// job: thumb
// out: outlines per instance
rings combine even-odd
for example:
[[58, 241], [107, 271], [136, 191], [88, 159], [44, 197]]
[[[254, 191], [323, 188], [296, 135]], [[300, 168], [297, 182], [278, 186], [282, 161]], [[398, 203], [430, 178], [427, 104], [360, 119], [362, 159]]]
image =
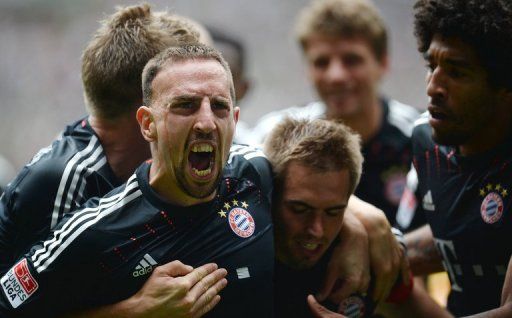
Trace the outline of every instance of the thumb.
[[335, 313], [327, 309], [319, 303], [317, 301], [313, 295], [308, 295], [307, 300], [311, 312], [315, 318], [342, 318], [346, 317], [340, 314]]
[[158, 272], [161, 276], [169, 276], [174, 277], [187, 275], [189, 273], [193, 270], [193, 267], [189, 265], [186, 265], [181, 262], [177, 260], [170, 262], [157, 267], [154, 272]]

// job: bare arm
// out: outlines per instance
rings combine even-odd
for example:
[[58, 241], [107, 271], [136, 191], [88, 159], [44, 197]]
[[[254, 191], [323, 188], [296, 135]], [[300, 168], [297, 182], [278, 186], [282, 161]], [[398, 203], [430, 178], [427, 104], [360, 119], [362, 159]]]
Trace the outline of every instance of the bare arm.
[[225, 278], [226, 270], [217, 268], [216, 264], [207, 264], [194, 269], [190, 266], [185, 265], [178, 261], [174, 261], [158, 267], [154, 270], [150, 277], [139, 292], [133, 296], [116, 304], [108, 305], [90, 310], [70, 314], [63, 317], [84, 318], [100, 318], [115, 317], [132, 318], [147, 317], [151, 318], [170, 317], [196, 318], [200, 317], [212, 309], [220, 300], [219, 291], [225, 287], [227, 282]]
[[405, 240], [407, 248], [407, 255], [412, 272], [416, 275], [424, 275], [445, 270], [442, 265], [442, 258], [435, 245], [433, 235], [429, 225], [425, 225], [405, 235]]

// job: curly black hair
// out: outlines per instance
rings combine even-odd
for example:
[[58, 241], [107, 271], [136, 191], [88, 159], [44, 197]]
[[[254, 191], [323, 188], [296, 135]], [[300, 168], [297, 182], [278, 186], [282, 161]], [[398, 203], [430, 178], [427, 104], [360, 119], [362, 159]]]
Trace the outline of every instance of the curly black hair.
[[418, 48], [421, 53], [426, 52], [434, 35], [437, 34], [446, 37], [458, 38], [469, 45], [474, 49], [482, 64], [487, 70], [490, 83], [495, 86], [512, 90], [512, 1], [508, 0], [418, 0], [414, 6], [414, 19], [415, 33], [418, 43]]

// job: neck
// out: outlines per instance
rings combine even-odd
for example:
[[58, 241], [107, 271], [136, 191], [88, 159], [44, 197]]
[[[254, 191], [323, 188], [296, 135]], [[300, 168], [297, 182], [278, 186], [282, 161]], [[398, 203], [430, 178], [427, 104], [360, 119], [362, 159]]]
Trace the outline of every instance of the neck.
[[109, 165], [116, 176], [122, 181], [126, 181], [134, 171], [141, 163], [150, 158], [150, 153], [148, 144], [143, 138], [133, 112], [114, 120], [107, 120], [93, 115], [89, 116], [89, 123], [99, 138], [107, 158]]
[[214, 199], [216, 195], [216, 190], [206, 197], [202, 198], [196, 198], [183, 191], [183, 187], [178, 183], [175, 171], [169, 171], [166, 165], [158, 160], [158, 156], [153, 156], [153, 160], [149, 172], [149, 183], [153, 190], [170, 203], [179, 206], [190, 206], [210, 201]]
[[361, 110], [354, 114], [349, 116], [342, 117], [343, 123], [360, 135], [363, 144], [370, 140], [374, 136], [377, 134], [382, 124], [383, 111], [378, 97], [375, 97], [365, 105], [361, 109]]
[[497, 121], [492, 124], [482, 129], [468, 142], [458, 147], [460, 154], [467, 156], [470, 155], [475, 155], [484, 153], [498, 146], [506, 141], [510, 136], [512, 130], [509, 124], [505, 125], [501, 121]]

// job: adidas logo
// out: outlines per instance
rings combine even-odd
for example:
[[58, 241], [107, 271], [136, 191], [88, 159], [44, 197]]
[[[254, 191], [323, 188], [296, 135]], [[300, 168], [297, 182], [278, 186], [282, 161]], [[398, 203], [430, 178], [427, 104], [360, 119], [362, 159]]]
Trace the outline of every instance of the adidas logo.
[[145, 275], [152, 272], [154, 266], [158, 264], [149, 254], [145, 254], [141, 260], [140, 260], [138, 265], [135, 268], [134, 272], [132, 273], [133, 277], [137, 277]]
[[423, 209], [427, 211], [433, 211], [435, 210], [435, 206], [433, 202], [431, 191], [429, 190], [425, 195], [423, 198], [422, 205], [423, 205]]

